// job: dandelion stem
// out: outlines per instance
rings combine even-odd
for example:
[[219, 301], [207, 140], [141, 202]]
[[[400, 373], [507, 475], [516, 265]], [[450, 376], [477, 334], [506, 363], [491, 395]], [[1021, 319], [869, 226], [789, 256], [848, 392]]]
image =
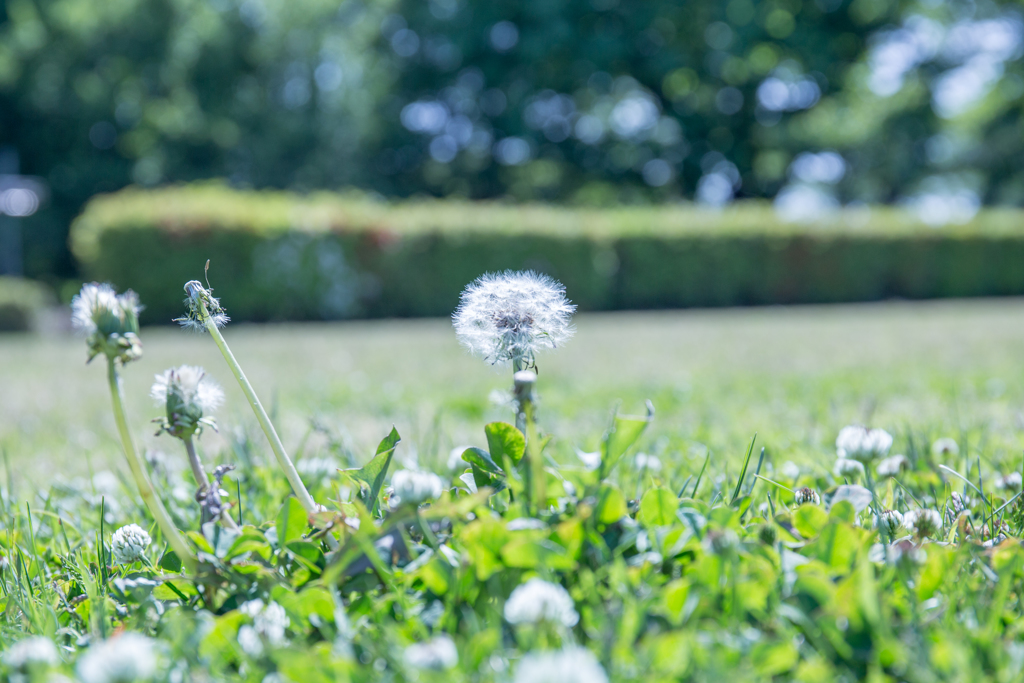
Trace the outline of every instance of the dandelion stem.
[[288, 455], [271, 421], [239, 364], [228, 346], [207, 308], [205, 302], [200, 299], [199, 303], [204, 325], [214, 340], [239, 384], [258, 420], [279, 464], [283, 470], [296, 497], [307, 512], [314, 513], [320, 510], [304, 485], [294, 465]]
[[189, 462], [198, 486], [202, 489], [209, 488], [209, 479], [195, 449], [193, 440], [190, 436], [182, 439], [188, 455]]
[[128, 463], [142, 498], [159, 526], [172, 550], [176, 553], [183, 564], [190, 572], [195, 573], [198, 568], [198, 562], [171, 519], [161, 500], [154, 491], [146, 473], [143, 463], [136, 449], [129, 429], [124, 407], [123, 390], [114, 359], [108, 357], [108, 377], [112, 398], [114, 416]]

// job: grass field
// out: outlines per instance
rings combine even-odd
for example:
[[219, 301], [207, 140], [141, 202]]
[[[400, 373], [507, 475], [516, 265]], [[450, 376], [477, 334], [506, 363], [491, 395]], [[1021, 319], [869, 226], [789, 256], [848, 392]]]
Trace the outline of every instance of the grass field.
[[[702, 460], [703, 444], [712, 449], [717, 464], [741, 457], [754, 431], [776, 466], [787, 460], [831, 466], [836, 432], [846, 423], [863, 422], [887, 428], [897, 435], [894, 453], [909, 448], [908, 434], [920, 441], [948, 435], [968, 445], [961, 453], [1003, 462], [1018, 458], [1024, 389], [1024, 301], [1011, 299], [809, 307], [582, 315], [577, 318], [578, 333], [566, 348], [540, 357], [541, 426], [557, 437], [558, 456], [572, 459], [572, 448], [594, 449], [615, 404], [625, 412], [642, 412], [645, 398], [653, 401], [658, 415], [643, 444], [685, 471]], [[492, 394], [509, 388], [509, 376], [469, 356], [458, 345], [446, 319], [286, 325], [229, 325], [225, 334], [264, 402], [272, 406], [290, 449], [310, 455], [338, 442], [360, 463], [394, 423], [404, 438], [398, 457], [430, 466], [442, 465], [455, 445], [482, 443], [484, 420], [510, 419], [511, 410], [496, 403]], [[0, 335], [0, 442], [17, 472], [41, 485], [52, 476], [123, 464], [110, 413], [102, 363], [84, 364], [84, 345], [77, 337]], [[159, 414], [146, 394], [155, 372], [183, 363], [202, 364], [226, 389], [228, 401], [219, 418], [226, 433], [255, 421], [211, 340], [168, 327], [143, 329], [145, 356], [125, 371], [130, 416], [148, 448], [175, 450], [168, 437], [154, 438], [149, 420]], [[210, 434], [201, 440], [211, 458], [221, 452], [225, 437]], [[321, 431], [309, 434], [314, 419]]]

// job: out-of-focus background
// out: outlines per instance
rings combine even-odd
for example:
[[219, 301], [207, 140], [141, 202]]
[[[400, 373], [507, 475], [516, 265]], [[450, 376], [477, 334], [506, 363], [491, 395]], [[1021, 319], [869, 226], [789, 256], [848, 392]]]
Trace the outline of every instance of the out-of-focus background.
[[[547, 420], [571, 416], [563, 449], [588, 448], [617, 397], [634, 411], [656, 396], [671, 448], [741, 450], [755, 429], [795, 457], [824, 449], [846, 421], [874, 421], [890, 429], [950, 430], [1014, 450], [1019, 301], [835, 306], [845, 302], [1024, 296], [1024, 64], [1024, 13], [1017, 3], [987, 1], [783, 0], [766, 1], [476, 0], [0, 0], [0, 330], [22, 330], [0, 337], [0, 448], [64, 463], [95, 451], [116, 455], [96, 367], [82, 368], [79, 342], [67, 337], [67, 304], [84, 281], [99, 280], [140, 292], [145, 325], [166, 325], [181, 312], [181, 287], [211, 260], [210, 281], [236, 323], [228, 329], [262, 394], [280, 405], [292, 447], [366, 452], [394, 420], [426, 459], [443, 459], [488, 417], [508, 417], [486, 394], [508, 382], [459, 353], [450, 328], [442, 321], [328, 323], [297, 321], [448, 316], [465, 284], [487, 270], [533, 268], [560, 279], [581, 311], [577, 353], [543, 359]], [[151, 374], [170, 364], [202, 361], [220, 371], [208, 341], [149, 326], [143, 333], [148, 355], [128, 387], [141, 399]], [[779, 304], [834, 304], [830, 307], [736, 309], [724, 312], [593, 313]]]

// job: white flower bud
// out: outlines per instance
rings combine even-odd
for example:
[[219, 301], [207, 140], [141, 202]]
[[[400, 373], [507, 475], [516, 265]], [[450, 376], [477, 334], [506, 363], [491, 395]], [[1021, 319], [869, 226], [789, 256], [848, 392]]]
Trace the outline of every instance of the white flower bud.
[[55, 665], [59, 662], [59, 656], [55, 645], [50, 639], [42, 636], [30, 636], [20, 640], [12, 645], [3, 653], [2, 658], [4, 664], [13, 669], [19, 671], [26, 672], [32, 669], [40, 669]]
[[837, 458], [834, 468], [834, 474], [838, 477], [850, 477], [863, 476], [865, 473], [864, 465], [859, 461], [846, 458]]
[[909, 463], [907, 459], [904, 455], [894, 455], [880, 461], [876, 468], [877, 474], [881, 477], [894, 477], [909, 468]]
[[802, 487], [795, 492], [795, 503], [797, 506], [809, 503], [815, 505], [820, 505], [820, 496], [815, 490], [808, 487]]
[[82, 683], [125, 683], [151, 680], [157, 672], [157, 662], [154, 640], [136, 633], [125, 633], [117, 637], [109, 639], [92, 646], [78, 661], [77, 670], [78, 676]]
[[531, 652], [523, 656], [516, 669], [513, 683], [608, 683], [608, 677], [595, 656], [588, 650], [582, 647], [574, 646], [557, 651]]
[[454, 642], [449, 636], [442, 634], [426, 642], [413, 644], [407, 647], [403, 655], [408, 665], [415, 669], [441, 671], [452, 669], [459, 663], [458, 653]]
[[435, 474], [410, 470], [401, 470], [392, 477], [393, 496], [398, 498], [398, 503], [418, 505], [429, 500], [438, 498], [442, 494], [444, 487], [443, 480]]
[[875, 517], [875, 526], [886, 531], [891, 536], [896, 534], [903, 525], [903, 515], [895, 510], [885, 510]]
[[539, 578], [533, 578], [514, 589], [504, 606], [504, 617], [510, 623], [515, 624], [548, 622], [568, 627], [574, 626], [579, 621], [579, 616], [575, 609], [573, 600], [569, 594], [562, 586], [545, 581]]
[[144, 552], [151, 542], [149, 534], [137, 524], [129, 524], [118, 529], [112, 536], [111, 546], [115, 562], [119, 564], [130, 564], [143, 558]]
[[918, 509], [907, 512], [903, 517], [903, 524], [908, 528], [914, 531], [917, 536], [922, 537], [934, 536], [942, 530], [942, 517], [937, 511], [930, 509]]
[[868, 463], [885, 456], [893, 444], [893, 437], [883, 429], [870, 429], [857, 425], [852, 425], [843, 428], [838, 435], [836, 442], [837, 455], [841, 458], [846, 458]]

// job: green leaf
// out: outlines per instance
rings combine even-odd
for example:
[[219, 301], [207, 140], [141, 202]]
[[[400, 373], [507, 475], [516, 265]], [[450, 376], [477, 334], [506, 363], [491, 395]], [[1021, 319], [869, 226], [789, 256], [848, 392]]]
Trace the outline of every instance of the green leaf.
[[343, 472], [362, 484], [360, 498], [372, 514], [378, 507], [378, 498], [386, 478], [395, 449], [401, 438], [394, 426], [389, 434], [381, 441], [373, 458], [363, 468], [343, 470]]
[[872, 532], [854, 527], [842, 522], [830, 522], [822, 529], [815, 540], [803, 548], [802, 552], [805, 556], [818, 559], [835, 569], [846, 570], [850, 568], [857, 553], [863, 545], [866, 538], [871, 536]]
[[626, 516], [628, 514], [628, 510], [625, 498], [621, 491], [613, 485], [609, 484], [605, 484], [600, 487], [598, 495], [598, 503], [596, 511], [596, 517], [598, 522], [605, 525], [614, 523]]
[[514, 425], [502, 422], [494, 422], [486, 425], [484, 429], [488, 444], [490, 455], [498, 466], [507, 471], [509, 467], [508, 462], [513, 466], [518, 465], [525, 451], [525, 437]]
[[182, 562], [176, 553], [169, 549], [161, 558], [158, 564], [160, 568], [170, 572], [180, 572], [182, 567]]
[[308, 518], [305, 510], [296, 498], [289, 496], [278, 514], [276, 521], [276, 527], [279, 545], [284, 548], [292, 541], [301, 539], [308, 528]]
[[828, 514], [829, 520], [837, 520], [853, 524], [856, 519], [856, 511], [852, 503], [848, 500], [842, 500], [833, 504]]
[[502, 467], [497, 464], [492, 458], [490, 454], [478, 448], [472, 447], [465, 450], [461, 456], [464, 461], [490, 474], [501, 476], [503, 477], [505, 473]]
[[326, 561], [324, 555], [316, 544], [309, 541], [301, 540], [294, 540], [286, 543], [286, 548], [293, 553], [296, 559], [302, 564], [315, 573], [320, 574], [326, 566]]
[[756, 645], [751, 652], [751, 660], [757, 672], [763, 676], [769, 677], [776, 676], [792, 669], [800, 661], [798, 652], [792, 643], [787, 641], [777, 642], [768, 641]]
[[653, 419], [654, 411], [653, 403], [647, 401], [647, 416], [615, 416], [611, 430], [607, 433], [603, 446], [602, 460], [600, 470], [601, 478], [608, 475], [628, 449], [639, 439], [643, 432]]
[[668, 526], [676, 521], [676, 511], [678, 507], [678, 499], [672, 490], [662, 487], [658, 487], [647, 491], [641, 499], [640, 506], [639, 520], [647, 525], [656, 526]]
[[809, 539], [814, 538], [828, 522], [828, 514], [818, 506], [809, 503], [801, 506], [793, 513], [793, 525], [796, 529], [804, 538]]

